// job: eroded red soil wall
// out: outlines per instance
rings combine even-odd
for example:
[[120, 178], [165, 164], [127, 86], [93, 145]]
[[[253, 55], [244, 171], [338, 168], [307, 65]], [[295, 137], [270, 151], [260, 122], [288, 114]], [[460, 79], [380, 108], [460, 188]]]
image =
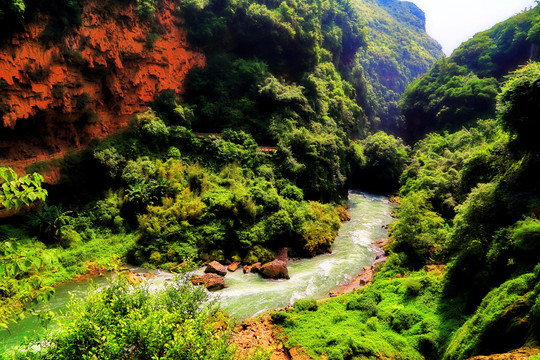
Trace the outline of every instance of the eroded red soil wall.
[[[28, 164], [61, 156], [69, 150], [83, 148], [92, 138], [110, 135], [126, 125], [133, 114], [144, 110], [153, 99], [156, 92], [166, 89], [175, 89], [180, 96], [185, 75], [191, 68], [205, 66], [205, 57], [200, 53], [189, 48], [182, 20], [175, 10], [173, 1], [165, 0], [157, 10], [153, 22], [140, 20], [133, 5], [125, 5], [118, 2], [89, 0], [83, 6], [82, 25], [66, 36], [61, 43], [46, 47], [39, 38], [48, 21], [43, 16], [25, 27], [25, 31], [14, 34], [11, 39], [0, 46], [0, 165], [14, 166], [19, 172]], [[147, 39], [151, 32], [161, 33], [152, 46]]]

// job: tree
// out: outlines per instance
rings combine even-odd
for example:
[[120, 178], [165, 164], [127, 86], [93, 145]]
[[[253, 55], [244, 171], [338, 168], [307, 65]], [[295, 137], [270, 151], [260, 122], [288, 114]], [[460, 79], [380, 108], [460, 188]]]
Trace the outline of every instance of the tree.
[[23, 205], [28, 205], [32, 202], [39, 200], [44, 201], [48, 195], [47, 191], [40, 186], [44, 178], [38, 173], [28, 174], [20, 177], [10, 168], [4, 167], [0, 167], [0, 210], [4, 209], [9, 210], [13, 209], [17, 210]]
[[30, 221], [30, 225], [35, 228], [42, 239], [51, 243], [62, 243], [62, 238], [64, 233], [71, 228], [70, 222], [71, 220], [70, 211], [63, 212], [61, 205], [57, 206], [53, 205], [49, 206], [45, 203], [43, 210], [34, 215]]
[[533, 62], [514, 72], [503, 86], [501, 92], [498, 97], [498, 115], [505, 128], [515, 135], [514, 143], [518, 148], [538, 153], [540, 150], [540, 143], [537, 136], [540, 132], [540, 63]]
[[365, 139], [361, 141], [365, 158], [365, 164], [355, 171], [352, 177], [352, 185], [376, 191], [392, 191], [399, 188], [399, 179], [402, 172], [407, 161], [409, 148], [403, 144], [401, 139], [385, 133], [381, 131], [369, 136]]

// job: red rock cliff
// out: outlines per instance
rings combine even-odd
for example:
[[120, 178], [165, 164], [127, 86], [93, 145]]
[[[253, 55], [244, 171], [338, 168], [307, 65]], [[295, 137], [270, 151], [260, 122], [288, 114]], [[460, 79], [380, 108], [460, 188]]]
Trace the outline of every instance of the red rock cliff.
[[[48, 20], [43, 17], [26, 26], [25, 31], [14, 34], [11, 39], [0, 46], [0, 165], [9, 165], [19, 169], [30, 163], [61, 156], [68, 150], [84, 147], [93, 137], [103, 137], [117, 131], [126, 124], [133, 114], [144, 110], [157, 91], [174, 88], [180, 96], [184, 78], [191, 67], [204, 66], [205, 58], [201, 53], [189, 49], [182, 20], [177, 13], [173, 1], [165, 0], [156, 11], [153, 23], [140, 21], [133, 6], [113, 1], [99, 1], [91, 0], [84, 3], [82, 15], [82, 25], [66, 36], [61, 43], [47, 47], [38, 39]], [[161, 34], [151, 46], [148, 35], [157, 28]]]

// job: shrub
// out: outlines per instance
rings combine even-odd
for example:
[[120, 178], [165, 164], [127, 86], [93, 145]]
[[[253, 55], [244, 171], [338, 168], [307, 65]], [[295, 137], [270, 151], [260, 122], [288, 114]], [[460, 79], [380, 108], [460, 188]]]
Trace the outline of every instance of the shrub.
[[380, 300], [380, 295], [374, 292], [369, 292], [365, 294], [357, 297], [348, 302], [346, 308], [348, 310], [353, 310], [362, 311], [368, 318], [377, 315], [377, 305]]
[[48, 194], [47, 190], [43, 189], [41, 186], [43, 178], [39, 173], [28, 174], [20, 177], [10, 168], [0, 167], [0, 209], [3, 208], [9, 210], [13, 208], [17, 210], [23, 205], [29, 205], [29, 203], [38, 200], [45, 201], [45, 199]]
[[283, 324], [289, 317], [287, 313], [283, 311], [278, 311], [280, 312], [272, 312], [271, 314], [271, 318], [273, 323], [279, 325], [279, 324]]
[[301, 189], [296, 186], [292, 185], [288, 184], [290, 185], [287, 185], [281, 190], [280, 195], [291, 200], [302, 201], [304, 197], [303, 192]]
[[393, 313], [392, 323], [391, 324], [392, 328], [396, 331], [401, 332], [408, 330], [416, 324], [421, 321], [422, 318], [420, 313], [412, 308], [407, 307], [399, 309]]
[[16, 353], [15, 359], [49, 359], [53, 358], [82, 359], [91, 354], [96, 358], [105, 359], [115, 359], [124, 358], [128, 353], [130, 357], [141, 359], [202, 359], [225, 360], [234, 358], [234, 351], [227, 336], [228, 321], [222, 315], [213, 302], [209, 301], [207, 293], [204, 289], [193, 287], [185, 275], [166, 285], [163, 289], [151, 292], [143, 286], [134, 287], [125, 280], [118, 281], [101, 290], [89, 293], [85, 301], [70, 302], [68, 316], [63, 317], [58, 331], [52, 334], [45, 340], [48, 345], [37, 350], [31, 345]]
[[422, 287], [422, 283], [421, 279], [412, 277], [407, 277], [409, 278], [404, 279], [403, 284], [405, 288], [408, 295], [417, 295]]
[[157, 4], [157, 0], [139, 0], [141, 1], [137, 1], [137, 12], [139, 16], [142, 20], [147, 20], [151, 19], [154, 15], [156, 8]]
[[92, 100], [91, 96], [88, 93], [84, 92], [79, 96], [77, 98], [76, 105], [76, 109], [80, 111], [85, 109], [86, 107]]
[[317, 311], [318, 307], [318, 304], [316, 300], [312, 299], [302, 299], [295, 301], [294, 306], [294, 307], [296, 311]]

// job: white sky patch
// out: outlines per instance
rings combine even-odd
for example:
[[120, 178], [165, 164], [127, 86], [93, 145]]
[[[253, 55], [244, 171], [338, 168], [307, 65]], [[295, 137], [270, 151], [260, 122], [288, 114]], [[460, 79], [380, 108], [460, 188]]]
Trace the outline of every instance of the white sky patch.
[[443, 47], [443, 51], [448, 56], [463, 42], [469, 39], [475, 34], [482, 31], [487, 30], [497, 23], [501, 22], [522, 11], [535, 5], [535, 0], [407, 0], [414, 3], [426, 13], [426, 25], [428, 34], [440, 43]]

